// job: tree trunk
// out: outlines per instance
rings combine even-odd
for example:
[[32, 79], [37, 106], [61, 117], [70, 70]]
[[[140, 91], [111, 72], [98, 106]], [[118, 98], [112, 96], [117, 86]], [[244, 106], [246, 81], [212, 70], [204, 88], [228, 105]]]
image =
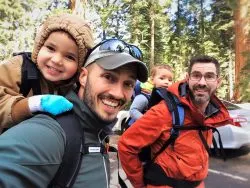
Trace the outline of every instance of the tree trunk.
[[[203, 7], [204, 9], [203, 4], [203, 0], [200, 0], [200, 8], [201, 12], [200, 17], [201, 22], [200, 26], [201, 40], [201, 44], [205, 43], [204, 42], [204, 16]], [[204, 45], [200, 45], [202, 46], [202, 52], [205, 53], [205, 49]]]
[[78, 15], [85, 19], [86, 15], [85, 17], [85, 8], [87, 4], [87, 0], [70, 0], [70, 9], [71, 9], [73, 14]]
[[154, 3], [153, 1], [150, 7], [150, 22], [151, 20], [150, 27], [151, 41], [150, 56], [150, 70], [152, 70], [152, 68], [154, 65], [154, 58], [155, 60], [154, 56], [155, 44], [154, 40], [155, 34], [155, 25], [154, 18], [155, 20], [154, 9]]
[[228, 73], [229, 77], [229, 87], [228, 100], [231, 100], [233, 98], [233, 94], [234, 84], [233, 85], [234, 81], [233, 66], [233, 61], [231, 57], [232, 57], [232, 54], [230, 54], [229, 67], [229, 75]]
[[240, 95], [239, 91], [240, 91], [239, 85], [241, 77], [240, 76], [240, 72], [246, 63], [246, 59], [243, 54], [245, 52], [249, 50], [250, 50], [250, 40], [248, 36], [248, 29], [246, 28], [250, 26], [247, 13], [249, 10], [248, 6], [249, 8], [250, 2], [247, 0], [238, 0], [237, 3], [237, 7], [235, 11], [234, 17], [235, 21], [235, 81], [236, 87], [233, 99], [237, 101], [240, 99]]

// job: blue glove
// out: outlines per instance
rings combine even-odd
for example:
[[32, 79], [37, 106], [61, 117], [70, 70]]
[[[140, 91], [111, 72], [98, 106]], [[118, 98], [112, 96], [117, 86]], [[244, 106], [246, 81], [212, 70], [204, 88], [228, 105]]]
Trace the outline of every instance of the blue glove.
[[47, 112], [53, 115], [57, 115], [70, 110], [73, 108], [73, 104], [66, 99], [65, 97], [58, 95], [52, 95], [49, 94], [45, 95], [38, 95], [30, 97], [29, 96], [28, 102], [31, 113], [39, 111]]

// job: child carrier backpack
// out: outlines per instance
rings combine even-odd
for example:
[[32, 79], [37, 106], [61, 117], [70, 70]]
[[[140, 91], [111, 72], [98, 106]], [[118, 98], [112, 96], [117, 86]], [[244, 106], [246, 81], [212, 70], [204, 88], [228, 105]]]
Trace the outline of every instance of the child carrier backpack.
[[[157, 185], [162, 185], [161, 183], [166, 181], [173, 182], [171, 178], [169, 179], [163, 175], [163, 171], [160, 166], [153, 162], [159, 154], [160, 154], [171, 144], [172, 148], [174, 149], [175, 140], [177, 139], [179, 135], [181, 130], [195, 130], [199, 131], [199, 135], [204, 146], [209, 154], [211, 154], [209, 147], [203, 135], [202, 136], [202, 131], [206, 131], [211, 129], [218, 134], [220, 149], [220, 154], [217, 150], [217, 154], [221, 156], [225, 159], [225, 155], [224, 153], [223, 146], [220, 135], [217, 129], [213, 127], [208, 127], [203, 125], [199, 125], [188, 126], [184, 126], [184, 122], [185, 112], [184, 107], [181, 103], [178, 98], [163, 88], [157, 88], [152, 91], [150, 102], [150, 108], [158, 103], [163, 99], [169, 110], [172, 115], [172, 123], [173, 127], [170, 131], [170, 137], [156, 153], [151, 159], [151, 153], [150, 146], [143, 148], [139, 155], [140, 160], [144, 162], [144, 180], [146, 184]], [[199, 182], [194, 182], [194, 186], [198, 185], [201, 182], [197, 181]], [[216, 149], [218, 149], [217, 145], [218, 144], [214, 143]], [[148, 150], [147, 153], [143, 150]], [[185, 186], [188, 187], [185, 183]]]
[[170, 132], [170, 137], [165, 143], [162, 147], [155, 155], [153, 159], [151, 157], [151, 151], [150, 146], [145, 146], [139, 154], [139, 159], [143, 162], [147, 163], [149, 162], [158, 156], [161, 152], [165, 150], [166, 146], [167, 148], [169, 144], [174, 144], [175, 139], [179, 136], [179, 129], [176, 127], [182, 127], [184, 123], [184, 119], [185, 115], [184, 113], [184, 109], [182, 105], [179, 101], [178, 98], [173, 95], [164, 88], [154, 88], [151, 94], [150, 100], [149, 101], [149, 105], [148, 109], [157, 104], [163, 99], [168, 108], [172, 115], [172, 124], [173, 126]]
[[151, 156], [148, 154], [151, 153], [150, 148], [150, 146], [143, 148], [141, 153], [139, 153], [139, 156], [140, 160], [145, 162], [154, 160], [155, 158], [171, 144], [174, 148], [174, 143], [177, 138], [178, 138], [180, 130], [199, 130], [199, 134], [204, 145], [209, 154], [211, 154], [209, 147], [206, 142], [201, 132], [204, 131], [211, 129], [218, 134], [220, 148], [221, 148], [220, 152], [219, 154], [217, 144], [214, 139], [213, 137], [213, 144], [216, 151], [217, 155], [221, 155], [225, 160], [225, 155], [223, 149], [223, 144], [222, 144], [220, 135], [217, 129], [213, 127], [209, 127], [201, 125], [200, 124], [196, 122], [199, 125], [187, 126], [189, 127], [184, 126], [185, 111], [183, 106], [177, 97], [175, 96], [164, 88], [154, 88], [151, 94], [151, 97], [149, 103], [149, 109], [153, 106], [157, 104], [162, 100], [164, 100], [166, 105], [167, 105], [168, 110], [171, 112], [172, 116], [172, 124], [173, 126], [170, 132], [170, 138], [166, 141], [162, 147], [155, 155], [153, 159], [152, 160]]
[[[32, 88], [33, 95], [37, 95], [41, 94], [40, 79], [40, 72], [36, 66], [33, 62], [31, 58], [31, 52], [21, 52], [19, 53], [13, 53], [13, 56], [21, 55], [23, 59], [23, 61], [21, 69], [21, 77], [20, 94], [22, 94], [26, 98], [29, 93]], [[6, 131], [9, 128], [4, 128], [2, 131], [2, 133]]]
[[41, 94], [40, 79], [40, 72], [37, 67], [35, 63], [32, 61], [31, 56], [31, 52], [22, 52], [20, 53], [13, 53], [13, 56], [21, 55], [23, 59], [23, 61], [21, 69], [21, 78], [20, 93], [21, 93], [26, 97], [29, 93], [32, 88], [33, 95], [37, 95]]
[[[211, 129], [218, 134], [220, 148], [220, 152], [216, 152], [225, 159], [225, 155], [224, 153], [220, 135], [217, 129], [213, 127], [209, 127], [201, 125], [188, 126], [184, 126], [185, 111], [184, 107], [176, 96], [169, 92], [164, 88], [154, 88], [151, 94], [149, 105], [149, 109], [153, 106], [157, 104], [162, 100], [164, 100], [167, 107], [172, 115], [172, 124], [173, 126], [170, 132], [170, 136], [168, 140], [166, 140], [162, 147], [155, 153], [153, 157], [151, 157], [151, 150], [150, 146], [144, 147], [138, 155], [139, 159], [143, 162], [144, 178], [144, 183], [147, 184], [159, 186], [164, 184], [167, 180], [171, 185], [176, 179], [166, 177], [164, 172], [159, 165], [153, 162], [159, 154], [160, 155], [170, 144], [174, 148], [175, 141], [179, 135], [181, 130], [198, 130], [202, 142], [206, 149], [209, 154], [211, 154], [209, 147], [204, 138], [201, 131], [206, 131]], [[192, 182], [190, 186], [188, 183], [189, 182], [181, 181], [182, 185], [178, 187], [195, 187], [199, 185], [200, 181]], [[215, 141], [214, 146], [218, 149], [216, 142]], [[123, 186], [125, 188], [128, 186]]]

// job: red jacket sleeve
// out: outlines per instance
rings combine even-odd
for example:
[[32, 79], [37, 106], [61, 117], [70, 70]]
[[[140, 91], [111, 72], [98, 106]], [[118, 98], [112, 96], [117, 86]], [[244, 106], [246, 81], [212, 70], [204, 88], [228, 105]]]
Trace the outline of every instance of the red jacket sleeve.
[[171, 117], [169, 112], [163, 100], [162, 102], [152, 108], [132, 125], [129, 129], [124, 132], [120, 139], [118, 143], [118, 150], [121, 163], [124, 170], [132, 184], [136, 188], [140, 188], [144, 187], [143, 178], [143, 173], [142, 164], [138, 157], [138, 153], [140, 152], [142, 148], [153, 143], [161, 136], [162, 132], [167, 130], [172, 124], [172, 119], [166, 117]]

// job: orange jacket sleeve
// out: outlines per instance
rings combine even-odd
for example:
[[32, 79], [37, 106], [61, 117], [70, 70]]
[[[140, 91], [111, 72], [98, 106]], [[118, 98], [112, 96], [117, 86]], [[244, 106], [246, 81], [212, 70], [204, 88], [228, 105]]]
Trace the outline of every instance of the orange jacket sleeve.
[[132, 125], [121, 137], [118, 143], [118, 148], [120, 160], [123, 168], [128, 178], [132, 184], [136, 188], [140, 188], [144, 187], [143, 178], [143, 173], [142, 164], [138, 157], [138, 153], [140, 152], [142, 148], [153, 143], [161, 136], [162, 132], [167, 130], [168, 128], [172, 126], [172, 118], [167, 119], [167, 116], [170, 117], [170, 114], [163, 100], [162, 102], [152, 108]]

